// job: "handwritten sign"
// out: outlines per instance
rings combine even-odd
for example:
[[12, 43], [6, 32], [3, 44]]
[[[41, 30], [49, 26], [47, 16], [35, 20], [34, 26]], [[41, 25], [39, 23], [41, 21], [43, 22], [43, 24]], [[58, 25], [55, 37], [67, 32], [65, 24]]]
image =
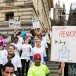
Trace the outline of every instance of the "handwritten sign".
[[33, 18], [32, 21], [34, 30], [36, 28], [40, 28], [41, 27], [40, 24], [40, 20], [38, 18], [39, 17]]
[[53, 26], [52, 29], [52, 41], [51, 52], [51, 56], [50, 60], [53, 61], [60, 61], [69, 62], [76, 63], [76, 26]]
[[9, 19], [9, 27], [16, 28], [20, 28], [21, 26], [21, 22], [17, 20]]

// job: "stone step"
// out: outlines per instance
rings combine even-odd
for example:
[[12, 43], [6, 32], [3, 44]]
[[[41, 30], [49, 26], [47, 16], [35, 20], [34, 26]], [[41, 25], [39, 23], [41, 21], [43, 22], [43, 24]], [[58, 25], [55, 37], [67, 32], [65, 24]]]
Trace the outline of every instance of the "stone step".
[[[11, 31], [15, 28], [10, 27], [2, 28], [4, 27], [0, 28], [0, 31], [6, 31], [6, 30], [10, 31], [11, 29]], [[31, 27], [33, 26], [28, 26], [26, 27], [25, 25], [25, 29], [33, 28]], [[17, 29], [22, 29], [24, 27], [21, 27]], [[17, 28], [17, 27], [16, 26], [16, 28]]]
[[55, 65], [57, 64], [53, 65], [52, 64], [50, 65], [47, 64], [48, 67], [54, 68], [58, 68], [59, 65]]
[[46, 64], [50, 70], [50, 76], [60, 76], [58, 75], [58, 71], [59, 63], [58, 62], [50, 61], [51, 49], [51, 47], [49, 45], [48, 57], [49, 60], [48, 61]]
[[48, 67], [56, 67], [56, 68], [60, 65], [54, 64], [55, 65], [49, 64], [47, 64]]
[[50, 65], [51, 66], [52, 65], [53, 66], [58, 65], [56, 66], [60, 65], [55, 63], [54, 64], [49, 62], [47, 63], [48, 67]]
[[[13, 32], [14, 28], [8, 28], [10, 27], [2, 28], [1, 26], [0, 31], [0, 33], [3, 34], [9, 34], [9, 35], [13, 34]], [[25, 29], [26, 31], [30, 29], [31, 28], [33, 27], [31, 26], [27, 26], [29, 27], [25, 27]], [[23, 27], [21, 27], [16, 30], [21, 31]]]
[[52, 75], [53, 74], [57, 74], [58, 71], [53, 69], [50, 69]]
[[[27, 25], [31, 26], [32, 24], [32, 19], [28, 20], [21, 20], [21, 26], [29, 26]], [[1, 22], [0, 23], [0, 27], [9, 27], [9, 21], [3, 21]]]
[[59, 62], [49, 61], [47, 61], [47, 63], [54, 64], [59, 64]]
[[52, 71], [53, 70], [57, 70], [59, 68], [57, 67], [50, 67], [49, 65], [49, 69]]

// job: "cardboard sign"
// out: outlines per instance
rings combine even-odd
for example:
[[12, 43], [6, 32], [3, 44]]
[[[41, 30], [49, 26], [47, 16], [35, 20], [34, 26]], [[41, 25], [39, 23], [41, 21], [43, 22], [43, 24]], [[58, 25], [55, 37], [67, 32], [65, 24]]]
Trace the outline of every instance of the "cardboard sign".
[[40, 22], [38, 18], [37, 17], [32, 19], [33, 26], [34, 30], [36, 28], [40, 28]]
[[17, 20], [9, 19], [9, 27], [16, 28], [20, 28], [21, 26], [21, 22]]
[[65, 62], [69, 62], [76, 63], [76, 26], [53, 26], [52, 31], [52, 41], [51, 52], [51, 56], [50, 60], [53, 61], [57, 61], [61, 62], [61, 61]]

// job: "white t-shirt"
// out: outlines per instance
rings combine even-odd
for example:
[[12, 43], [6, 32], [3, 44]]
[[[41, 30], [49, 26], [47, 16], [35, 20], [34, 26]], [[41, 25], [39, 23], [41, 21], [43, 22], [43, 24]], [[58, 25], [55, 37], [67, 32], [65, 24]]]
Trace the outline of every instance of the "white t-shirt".
[[48, 48], [47, 42], [43, 40], [41, 42], [41, 47], [46, 48]]
[[16, 36], [20, 39], [18, 39], [18, 43], [21, 44], [24, 42], [23, 38], [19, 36]]
[[47, 43], [46, 35], [42, 37], [42, 40], [46, 41]]
[[7, 50], [4, 50], [0, 51], [0, 64], [3, 64], [3, 59], [6, 55], [7, 57]]
[[38, 48], [35, 46], [36, 47], [32, 48], [31, 52], [31, 56], [34, 56], [34, 54], [39, 53], [41, 56], [41, 60], [42, 58], [41, 62], [45, 62], [43, 61], [43, 57], [46, 57], [46, 53], [45, 48], [42, 47]]
[[50, 43], [50, 40], [48, 34], [47, 34], [41, 38], [43, 39], [41, 40], [47, 41], [45, 42]]
[[47, 43], [50, 43], [50, 39], [48, 35], [48, 33], [44, 36], [46, 36]]
[[22, 52], [21, 59], [26, 59], [30, 60], [30, 54], [32, 47], [30, 44], [23, 44], [22, 47]]
[[[22, 67], [21, 62], [21, 60], [19, 56], [17, 55], [15, 55], [11, 60], [11, 62], [14, 66], [15, 68], [15, 70], [16, 72], [18, 67]], [[8, 56], [4, 57], [3, 61], [3, 65], [5, 65], [8, 61], [7, 57]]]
[[16, 50], [15, 48], [15, 54], [19, 56], [19, 52], [21, 49], [22, 44], [18, 43], [10, 43], [15, 46]]

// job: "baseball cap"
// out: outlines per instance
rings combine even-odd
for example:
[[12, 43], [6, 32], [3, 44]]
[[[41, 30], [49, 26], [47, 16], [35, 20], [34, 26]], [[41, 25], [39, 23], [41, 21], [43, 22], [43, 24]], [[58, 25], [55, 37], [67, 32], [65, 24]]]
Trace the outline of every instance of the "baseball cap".
[[37, 54], [34, 54], [34, 59], [39, 58], [41, 59], [41, 55], [39, 53], [35, 53]]

